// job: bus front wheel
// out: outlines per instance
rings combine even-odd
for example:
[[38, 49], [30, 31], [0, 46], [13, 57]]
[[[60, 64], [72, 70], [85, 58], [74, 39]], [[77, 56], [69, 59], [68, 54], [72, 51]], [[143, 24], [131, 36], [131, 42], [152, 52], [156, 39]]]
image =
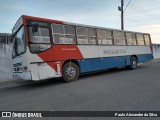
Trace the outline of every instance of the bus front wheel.
[[138, 62], [136, 57], [131, 57], [130, 61], [130, 65], [126, 67], [127, 69], [132, 70], [136, 69], [137, 68], [137, 64]]
[[63, 79], [67, 82], [72, 82], [77, 80], [79, 76], [79, 68], [75, 63], [71, 62], [67, 62], [63, 67], [62, 74]]

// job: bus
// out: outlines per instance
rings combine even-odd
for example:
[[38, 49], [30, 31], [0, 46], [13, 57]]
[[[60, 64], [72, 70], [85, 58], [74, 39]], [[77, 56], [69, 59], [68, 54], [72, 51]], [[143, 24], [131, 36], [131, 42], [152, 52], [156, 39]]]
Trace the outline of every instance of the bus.
[[12, 56], [13, 60], [13, 77], [18, 78], [25, 80], [31, 80], [35, 81], [61, 77], [67, 82], [71, 82], [77, 80], [80, 74], [88, 73], [105, 70], [112, 68], [125, 66], [124, 67], [132, 70], [136, 69], [139, 63], [144, 63], [153, 59], [151, 39], [150, 34], [146, 33], [142, 33], [129, 31], [124, 31], [116, 29], [107, 28], [85, 25], [49, 19], [30, 16], [22, 15], [18, 20], [15, 25], [12, 31], [13, 47], [13, 52]]

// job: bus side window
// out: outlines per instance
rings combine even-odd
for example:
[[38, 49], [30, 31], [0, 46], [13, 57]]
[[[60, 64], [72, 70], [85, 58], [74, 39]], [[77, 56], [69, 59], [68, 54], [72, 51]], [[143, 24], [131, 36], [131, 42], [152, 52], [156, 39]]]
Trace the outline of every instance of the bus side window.
[[146, 45], [150, 45], [150, 36], [148, 35], [144, 35], [144, 37]]
[[[30, 42], [37, 43], [50, 43], [50, 40], [49, 29], [44, 27], [38, 27], [38, 29], [36, 32], [32, 32], [34, 31], [30, 30], [30, 38], [32, 35], [32, 39], [31, 37]], [[30, 28], [31, 29], [34, 29], [32, 28], [34, 27]]]
[[96, 39], [96, 37], [95, 30], [91, 28], [88, 28], [87, 31], [88, 35], [87, 33], [88, 36], [89, 44], [97, 44]]
[[137, 45], [136, 38], [135, 39], [135, 34], [133, 33], [126, 33], [127, 44], [130, 45]]
[[65, 34], [65, 40], [64, 44], [75, 44], [76, 43], [75, 32], [74, 27], [72, 26], [66, 25], [64, 26]]
[[52, 30], [54, 42], [56, 44], [75, 44], [76, 43], [75, 40], [75, 31], [73, 26], [66, 25], [56, 24], [52, 24]]
[[63, 25], [59, 24], [52, 24], [52, 28], [53, 40], [55, 44], [63, 44], [63, 41], [65, 41], [64, 30], [64, 29]]
[[118, 31], [113, 31], [114, 41], [115, 45], [126, 45], [125, 37], [124, 32]]
[[143, 34], [136, 34], [137, 40], [138, 45], [145, 45]]
[[106, 36], [107, 38], [106, 37], [107, 45], [112, 45], [112, 31], [107, 30], [106, 32]]
[[83, 27], [76, 27], [77, 37], [77, 43], [80, 44], [89, 44], [89, 42], [87, 36], [87, 28]]
[[51, 42], [49, 28], [47, 27], [39, 27], [38, 26], [37, 31], [33, 31], [33, 26], [30, 26], [28, 27], [29, 31], [29, 47], [31, 52], [34, 53], [42, 52], [50, 48], [51, 46]]
[[104, 30], [97, 29], [97, 34], [98, 40], [98, 44], [100, 44], [100, 45], [104, 43], [102, 42], [106, 40], [106, 31]]
[[97, 30], [98, 44], [111, 45], [112, 45], [112, 32], [108, 30], [104, 30], [98, 29]]

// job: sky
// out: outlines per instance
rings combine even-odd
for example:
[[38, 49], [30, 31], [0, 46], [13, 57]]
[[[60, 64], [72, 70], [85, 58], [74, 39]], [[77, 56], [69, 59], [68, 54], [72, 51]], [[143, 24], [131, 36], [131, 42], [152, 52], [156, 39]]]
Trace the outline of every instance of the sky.
[[[119, 10], [118, 12], [118, 6], [120, 6], [121, 0], [0, 0], [0, 33], [11, 33], [13, 27], [16, 22], [21, 15], [26, 15], [39, 17], [58, 20], [70, 22], [75, 23], [90, 25], [109, 28], [120, 29], [121, 27], [121, 15]], [[140, 32], [149, 33], [151, 34], [152, 42], [155, 43], [160, 43], [160, 0], [131, 0], [130, 4], [126, 7], [130, 0], [124, 0], [124, 9], [127, 8], [124, 12], [124, 29], [127, 30]]]

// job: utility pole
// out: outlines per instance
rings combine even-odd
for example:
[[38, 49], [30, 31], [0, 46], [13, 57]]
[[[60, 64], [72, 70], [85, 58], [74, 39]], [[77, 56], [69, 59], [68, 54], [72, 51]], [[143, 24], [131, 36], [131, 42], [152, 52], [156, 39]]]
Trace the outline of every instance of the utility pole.
[[123, 8], [124, 4], [124, 0], [121, 0], [121, 6], [122, 7], [118, 6], [118, 10], [121, 11], [121, 30], [124, 30], [124, 18], [123, 20], [124, 14]]

